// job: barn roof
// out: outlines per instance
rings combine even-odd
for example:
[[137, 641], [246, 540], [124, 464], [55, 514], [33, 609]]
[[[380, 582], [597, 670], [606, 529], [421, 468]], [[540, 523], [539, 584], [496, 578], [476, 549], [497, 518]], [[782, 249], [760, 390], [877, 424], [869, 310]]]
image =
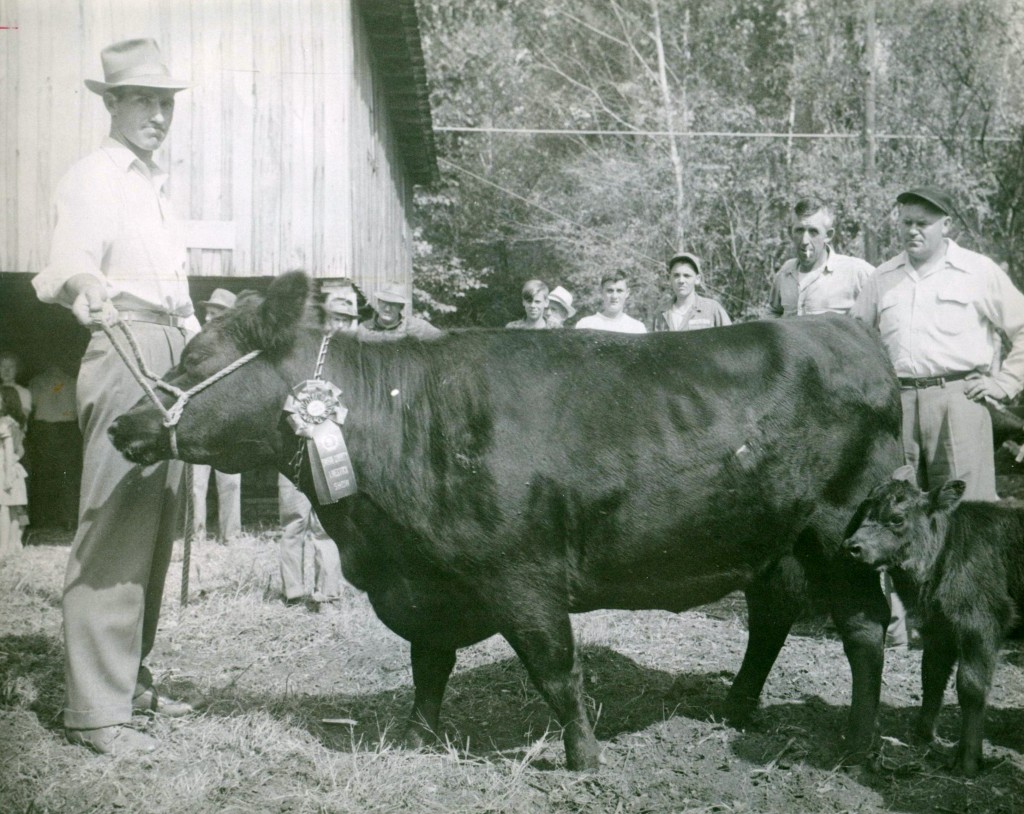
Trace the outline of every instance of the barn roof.
[[389, 107], [398, 147], [412, 181], [419, 184], [428, 184], [437, 179], [438, 174], [429, 95], [415, 0], [359, 0], [358, 5], [371, 40], [377, 65], [382, 77], [385, 97]]

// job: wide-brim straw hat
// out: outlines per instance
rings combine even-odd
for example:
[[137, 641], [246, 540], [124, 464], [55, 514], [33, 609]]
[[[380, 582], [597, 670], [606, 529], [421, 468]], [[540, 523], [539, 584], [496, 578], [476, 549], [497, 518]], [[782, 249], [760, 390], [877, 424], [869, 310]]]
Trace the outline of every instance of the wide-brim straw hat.
[[159, 47], [155, 40], [146, 38], [120, 41], [103, 49], [101, 53], [101, 61], [104, 73], [104, 81], [88, 79], [84, 80], [86, 87], [94, 93], [101, 94], [112, 88], [132, 86], [165, 89], [179, 91], [189, 87], [189, 82], [172, 77], [166, 65], [162, 62]]
[[567, 311], [567, 318], [570, 318], [576, 314], [576, 311], [572, 305], [573, 299], [573, 295], [561, 286], [556, 286], [548, 295], [549, 302], [554, 301]]

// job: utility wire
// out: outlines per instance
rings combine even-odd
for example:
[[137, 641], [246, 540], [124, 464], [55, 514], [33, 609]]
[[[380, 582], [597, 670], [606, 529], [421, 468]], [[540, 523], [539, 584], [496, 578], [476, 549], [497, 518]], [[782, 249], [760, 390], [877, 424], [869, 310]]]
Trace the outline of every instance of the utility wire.
[[[766, 139], [773, 138], [796, 139], [858, 140], [864, 138], [862, 133], [791, 133], [735, 131], [680, 131], [612, 129], [607, 130], [587, 129], [473, 127], [435, 125], [432, 129], [436, 132], [541, 135], [575, 135], [667, 137], [692, 138], [731, 138]], [[908, 141], [940, 141], [942, 137], [926, 134], [906, 134], [880, 133], [872, 135], [875, 140]], [[1012, 136], [953, 136], [952, 140], [963, 141], [970, 140], [1000, 142], [1016, 142], [1019, 138]]]

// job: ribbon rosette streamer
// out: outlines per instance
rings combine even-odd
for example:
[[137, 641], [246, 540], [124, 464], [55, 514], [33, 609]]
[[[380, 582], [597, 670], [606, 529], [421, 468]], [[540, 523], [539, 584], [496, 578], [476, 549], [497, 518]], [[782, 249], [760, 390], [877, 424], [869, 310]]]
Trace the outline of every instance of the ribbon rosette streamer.
[[320, 380], [306, 380], [295, 387], [283, 407], [289, 413], [288, 421], [297, 435], [307, 438], [307, 449], [318, 500], [322, 504], [330, 504], [358, 492], [350, 459], [341, 429], [348, 411], [339, 400], [342, 391], [333, 384]]

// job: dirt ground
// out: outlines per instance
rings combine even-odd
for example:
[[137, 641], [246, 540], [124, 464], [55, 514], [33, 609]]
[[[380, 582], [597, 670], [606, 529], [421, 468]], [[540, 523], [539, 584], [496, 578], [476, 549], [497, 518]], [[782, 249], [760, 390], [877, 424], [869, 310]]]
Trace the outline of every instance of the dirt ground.
[[[849, 706], [849, 670], [839, 642], [822, 619], [803, 623], [790, 639], [769, 678], [755, 721], [742, 732], [724, 725], [717, 715], [746, 643], [743, 600], [738, 594], [689, 613], [599, 611], [574, 617], [593, 714], [606, 763], [598, 773], [567, 773], [559, 734], [511, 649], [497, 638], [462, 651], [442, 712], [447, 748], [409, 752], [389, 740], [408, 710], [412, 694], [407, 645], [378, 623], [364, 597], [351, 590], [338, 606], [284, 608], [277, 594], [275, 536], [263, 532], [230, 547], [207, 546], [194, 553], [193, 601], [183, 609], [175, 597], [181, 561], [172, 564], [161, 634], [151, 664], [165, 686], [202, 707], [193, 719], [138, 721], [161, 739], [164, 748], [147, 760], [94, 758], [63, 741], [58, 721], [62, 690], [59, 588], [66, 548], [55, 545], [30, 546], [20, 564], [0, 564], [0, 811], [7, 812], [426, 812], [650, 812], [927, 812], [1015, 814], [1024, 811], [1024, 644], [1010, 640], [1000, 655], [986, 720], [985, 771], [972, 780], [952, 776], [946, 769], [960, 721], [952, 686], [939, 725], [940, 741], [929, 747], [914, 742], [910, 729], [920, 700], [920, 650], [887, 650], [877, 752], [866, 766], [842, 767], [839, 738]], [[1024, 472], [1001, 460], [1000, 490], [1009, 503], [1024, 505]]]

